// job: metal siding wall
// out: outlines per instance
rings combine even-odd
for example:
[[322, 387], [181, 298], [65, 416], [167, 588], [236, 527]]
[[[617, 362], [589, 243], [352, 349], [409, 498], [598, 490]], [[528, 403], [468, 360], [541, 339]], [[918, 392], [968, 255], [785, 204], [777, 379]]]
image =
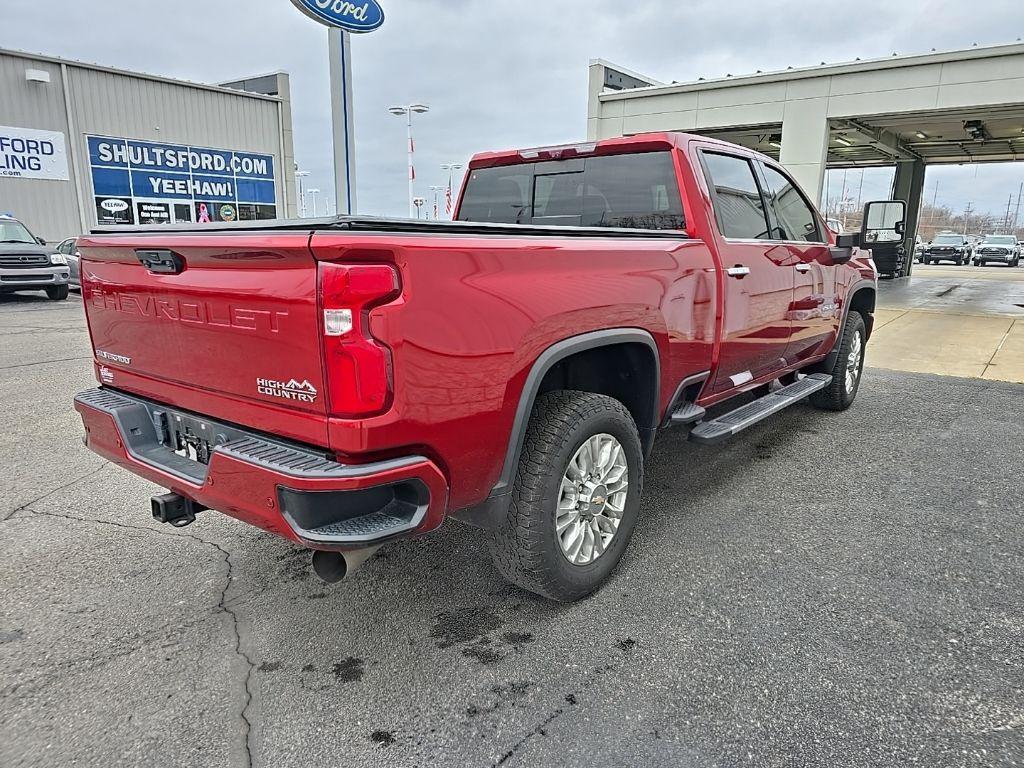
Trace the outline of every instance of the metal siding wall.
[[[269, 154], [274, 157], [279, 212], [284, 215], [282, 188], [285, 173], [278, 120], [278, 101], [237, 94], [77, 67], [69, 67], [73, 107], [77, 122], [79, 146], [87, 159], [85, 134], [92, 134]], [[86, 178], [84, 207], [91, 212], [95, 205], [91, 195], [91, 178]]]
[[[0, 177], [0, 212], [10, 212], [25, 222], [36, 235], [53, 242], [78, 234], [80, 227], [74, 178], [76, 170], [72, 165], [60, 64], [17, 56], [0, 54], [0, 125], [56, 131], [64, 134], [71, 180], [65, 181]], [[50, 72], [51, 83], [31, 83], [25, 80], [25, 70], [31, 68]]]
[[[94, 134], [269, 154], [274, 157], [279, 215], [285, 216], [284, 189], [288, 176], [284, 155], [289, 151], [281, 143], [278, 101], [250, 96], [96, 70], [69, 63], [67, 69], [72, 108], [78, 136], [69, 135], [60, 64], [0, 52], [0, 125], [59, 131], [65, 134], [71, 178], [69, 182], [0, 177], [0, 212], [9, 211], [22, 218], [39, 235], [53, 242], [81, 232], [74, 173], [82, 171], [83, 206], [90, 221], [95, 218], [85, 134]], [[51, 73], [50, 84], [27, 83], [24, 72], [26, 68], [42, 69]], [[74, 168], [71, 159], [71, 143], [75, 141], [82, 169]]]
[[277, 127], [277, 102], [210, 90], [136, 78], [130, 76], [69, 66], [73, 104], [82, 133], [266, 153], [280, 157], [280, 143]]

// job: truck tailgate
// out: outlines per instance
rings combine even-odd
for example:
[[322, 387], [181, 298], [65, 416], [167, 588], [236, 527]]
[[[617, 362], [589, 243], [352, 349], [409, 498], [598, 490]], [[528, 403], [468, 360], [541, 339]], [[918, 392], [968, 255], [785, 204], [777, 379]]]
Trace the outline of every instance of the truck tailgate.
[[327, 424], [318, 309], [317, 266], [308, 246], [309, 232], [273, 234], [191, 235], [162, 234], [94, 236], [80, 240], [83, 296], [101, 382], [209, 416], [321, 445], [327, 446]]

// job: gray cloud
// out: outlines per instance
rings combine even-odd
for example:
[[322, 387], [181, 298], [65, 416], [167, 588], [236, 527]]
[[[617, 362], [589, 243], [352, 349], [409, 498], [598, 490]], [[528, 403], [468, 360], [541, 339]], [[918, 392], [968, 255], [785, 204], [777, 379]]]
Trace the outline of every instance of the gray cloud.
[[[744, 0], [699, 0], [692, 2], [597, 0], [551, 0], [545, 3], [497, 3], [480, 0], [382, 0], [389, 20], [381, 30], [353, 40], [360, 209], [365, 212], [402, 215], [407, 209], [403, 121], [386, 113], [388, 105], [422, 100], [433, 109], [417, 121], [419, 193], [445, 181], [439, 164], [465, 161], [474, 151], [575, 141], [585, 137], [587, 65], [590, 58], [606, 58], [667, 82], [888, 55], [1006, 42], [1023, 33], [1018, 0], [989, 0], [984, 10], [928, 0], [846, 2], [802, 0], [761, 3]], [[182, 3], [54, 0], [5, 8], [1, 45], [212, 83], [279, 69], [292, 73], [296, 152], [299, 163], [312, 172], [311, 183], [324, 190], [333, 189], [326, 31], [300, 14], [287, 0], [250, 0], [245, 3]], [[1024, 177], [1021, 163], [972, 169], [944, 168], [930, 171], [929, 182], [940, 177], [940, 199], [957, 208], [972, 199], [977, 208], [1005, 209], [1007, 195]]]

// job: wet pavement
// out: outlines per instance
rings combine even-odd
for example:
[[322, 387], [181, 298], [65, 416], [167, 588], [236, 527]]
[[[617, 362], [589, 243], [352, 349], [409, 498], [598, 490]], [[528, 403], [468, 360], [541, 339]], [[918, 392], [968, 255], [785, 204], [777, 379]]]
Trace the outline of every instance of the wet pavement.
[[452, 523], [429, 538], [388, 546], [352, 580], [330, 589], [312, 577], [304, 551], [212, 512], [181, 532], [151, 520], [147, 500], [159, 490], [84, 450], [71, 396], [93, 384], [80, 304], [27, 299], [0, 299], [0, 391], [7, 421], [0, 450], [0, 766], [56, 766], [461, 766], [1010, 766], [1024, 763], [1024, 625], [1021, 620], [1024, 547], [1020, 533], [1024, 424], [1018, 418], [1022, 385], [868, 370], [858, 404], [844, 415], [797, 406], [716, 449], [690, 445], [679, 430], [661, 436], [651, 460], [637, 535], [619, 571], [600, 593], [574, 606], [553, 605], [506, 585], [491, 566], [478, 532]]
[[880, 282], [875, 334], [868, 355], [868, 364], [893, 370], [981, 378], [1024, 383], [1024, 268], [935, 266], [915, 265], [913, 277]]
[[878, 307], [885, 309], [909, 309], [930, 310], [962, 314], [1024, 316], [1024, 267], [1013, 268], [1002, 266], [970, 267], [914, 264], [913, 277], [882, 281]]

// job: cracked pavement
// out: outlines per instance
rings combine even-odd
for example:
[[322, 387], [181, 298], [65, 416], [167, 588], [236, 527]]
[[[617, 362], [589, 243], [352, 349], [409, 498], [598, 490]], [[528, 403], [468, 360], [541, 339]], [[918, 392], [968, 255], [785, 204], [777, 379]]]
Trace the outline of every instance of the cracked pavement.
[[306, 552], [213, 512], [181, 532], [151, 521], [147, 500], [161, 490], [106, 463], [82, 447], [73, 393], [93, 385], [80, 299], [58, 304], [28, 296], [0, 298], [0, 391], [7, 423], [0, 445], [0, 758], [2, 766], [533, 766], [648, 765], [695, 766], [1008, 766], [1024, 764], [1024, 540], [1021, 536], [1024, 433], [1021, 385], [870, 370], [855, 409], [837, 416], [798, 406], [721, 447], [701, 449], [674, 431], [660, 438], [649, 468], [641, 521], [623, 565], [603, 591], [575, 606], [549, 604], [504, 584], [491, 567], [479, 533], [453, 523], [431, 537], [388, 546], [352, 580], [331, 588], [312, 577]]

